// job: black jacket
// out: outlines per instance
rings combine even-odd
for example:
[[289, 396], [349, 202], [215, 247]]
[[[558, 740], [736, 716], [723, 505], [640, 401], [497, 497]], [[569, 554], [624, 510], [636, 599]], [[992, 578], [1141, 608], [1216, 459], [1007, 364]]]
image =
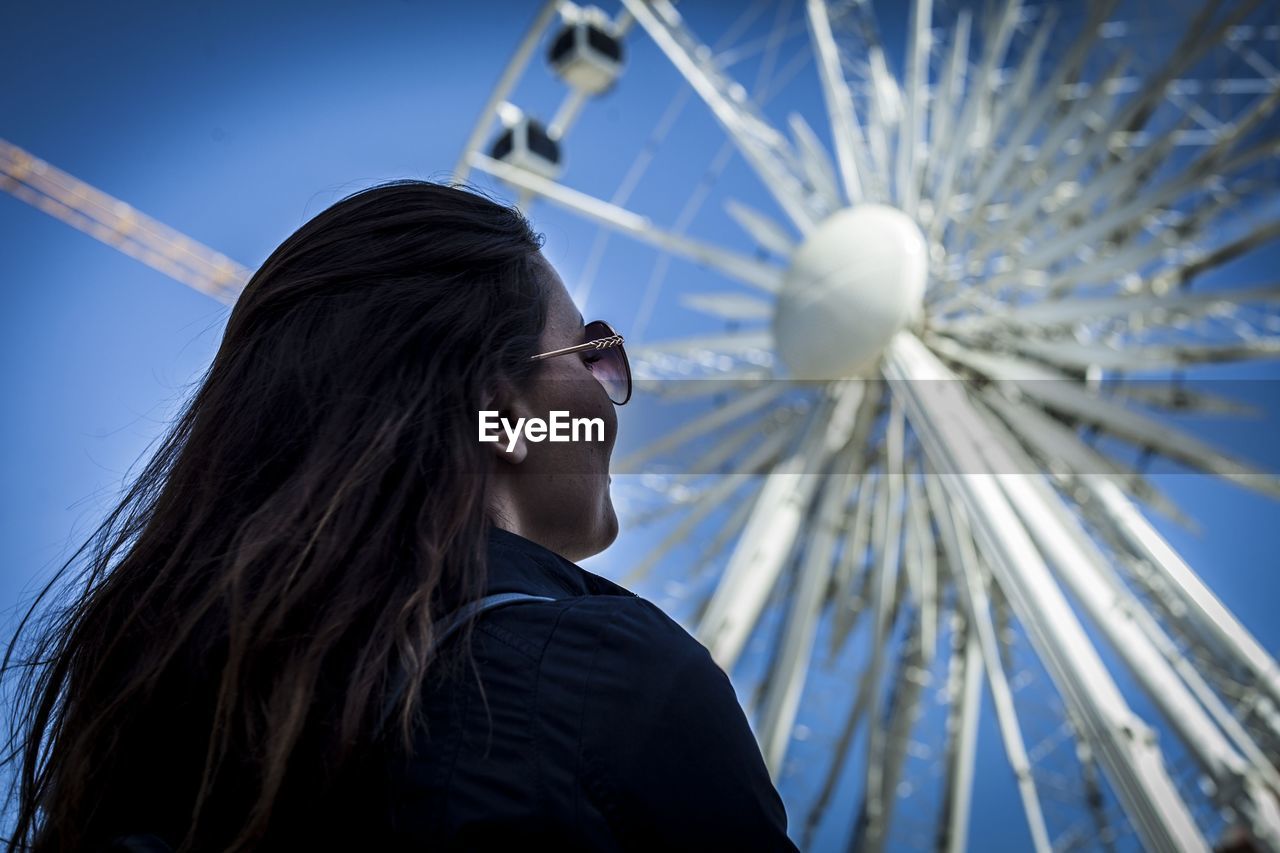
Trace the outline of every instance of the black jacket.
[[519, 535], [494, 527], [489, 540], [489, 593], [516, 591], [553, 597], [553, 602], [526, 602], [480, 615], [472, 644], [483, 695], [471, 670], [447, 688], [425, 693], [428, 729], [411, 756], [392, 762], [389, 803], [394, 845], [468, 850], [543, 842], [552, 850], [796, 850], [786, 833], [787, 815], [729, 680], [702, 645], [652, 603]]

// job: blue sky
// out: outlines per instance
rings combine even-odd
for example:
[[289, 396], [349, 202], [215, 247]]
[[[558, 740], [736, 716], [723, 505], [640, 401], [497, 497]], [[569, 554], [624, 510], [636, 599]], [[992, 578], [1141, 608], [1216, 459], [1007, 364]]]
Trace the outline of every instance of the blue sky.
[[[13, 3], [6, 10], [6, 49], [0, 55], [0, 136], [252, 268], [295, 228], [349, 191], [392, 177], [446, 178], [505, 60], [534, 14], [534, 3], [488, 2], [480, 6], [380, 1], [359, 3]], [[0, 275], [13, 309], [3, 315], [0, 448], [6, 480], [0, 517], [0, 602], [7, 614], [87, 536], [215, 352], [228, 309], [7, 195], [0, 195]], [[1158, 484], [1203, 527], [1197, 536], [1156, 517], [1156, 524], [1273, 653], [1280, 643], [1274, 611], [1280, 528], [1276, 502], [1229, 484], [1157, 464]], [[649, 42], [629, 39], [631, 72], [617, 90], [589, 108], [566, 148], [566, 182], [607, 198], [681, 83]], [[694, 98], [631, 204], [660, 223], [671, 223], [724, 140], [717, 125]], [[1264, 418], [1233, 426], [1192, 419], [1187, 427], [1278, 470], [1280, 461], [1271, 439], [1280, 409], [1272, 365], [1203, 373], [1240, 379], [1228, 388], [1264, 407]], [[628, 337], [657, 255], [652, 250], [613, 238], [583, 313], [608, 318]], [[973, 841], [1022, 846], [1012, 786], [988, 714], [983, 730]], [[736, 285], [677, 260], [640, 336], [647, 340], [710, 327], [707, 320], [678, 305], [673, 294], [682, 288], [735, 289]], [[595, 231], [562, 214], [536, 206], [531, 216], [572, 293], [579, 284]], [[826, 135], [812, 66], [777, 97]], [[653, 535], [629, 530], [612, 550], [584, 564], [614, 577]], [[717, 206], [707, 205], [693, 229], [748, 253], [752, 247]], [[720, 179], [743, 201], [776, 211], [736, 154]], [[725, 4], [689, 4], [685, 13], [694, 31], [713, 42], [731, 17]], [[559, 86], [544, 74], [523, 84], [514, 99], [549, 115], [559, 98]], [[803, 778], [782, 780], [793, 826], [802, 822], [810, 785]], [[1255, 260], [1229, 268], [1220, 279], [1259, 283], [1266, 264]], [[884, 27], [892, 52], [902, 25], [895, 10]], [[792, 38], [779, 56], [782, 65], [806, 45]], [[750, 89], [756, 66], [746, 62], [739, 77]], [[839, 846], [835, 830], [819, 843]]]

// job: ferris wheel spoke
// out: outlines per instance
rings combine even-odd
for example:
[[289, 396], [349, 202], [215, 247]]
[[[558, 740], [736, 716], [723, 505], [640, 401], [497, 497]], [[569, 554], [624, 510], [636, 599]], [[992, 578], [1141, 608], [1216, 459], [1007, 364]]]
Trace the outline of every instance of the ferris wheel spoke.
[[871, 602], [873, 618], [872, 646], [870, 651], [871, 707], [868, 723], [868, 736], [863, 791], [863, 803], [857, 827], [859, 845], [874, 849], [881, 844], [885, 805], [882, 800], [885, 759], [885, 739], [879, 707], [889, 635], [898, 613], [896, 594], [901, 563], [902, 491], [905, 426], [905, 418], [901, 403], [896, 396], [891, 396], [886, 432], [885, 487], [880, 491], [873, 537], [873, 574], [871, 578]]
[[[1103, 146], [1105, 137], [1099, 130], [1089, 134], [1086, 118], [1092, 116], [1104, 118], [1114, 115], [1118, 108], [1110, 87], [1131, 57], [1127, 52], [1121, 55], [1086, 96], [1077, 99], [1049, 128], [1043, 141], [1038, 144], [1034, 159], [1019, 171], [1019, 177], [1008, 184], [1001, 198], [1006, 198], [1011, 206], [1008, 214], [988, 228], [978, 221], [978, 215], [989, 211], [974, 205], [966, 225], [985, 233], [971, 252], [976, 256], [990, 255], [994, 250], [1005, 249], [1020, 254], [1025, 231], [1035, 228], [1037, 216], [1041, 225], [1060, 225], [1069, 213], [1094, 202], [1103, 193], [1129, 192], [1135, 177], [1163, 158], [1173, 146], [1172, 137], [1146, 149], [1134, 157], [1111, 163], [1103, 167], [1113, 172], [1083, 187], [1074, 179]], [[1073, 141], [1079, 142], [1079, 150], [1063, 156], [1061, 152]], [[1075, 194], [1061, 203], [1056, 200], [1064, 188]], [[991, 190], [995, 190], [1005, 175], [991, 182]], [[1048, 216], [1043, 215], [1048, 205], [1054, 205]], [[1009, 239], [1014, 234], [1019, 235], [1019, 242]], [[1005, 154], [1011, 162], [1012, 157], [1006, 148]]]
[[[1074, 708], [1093, 741], [1101, 745], [1108, 774], [1136, 828], [1149, 846], [1170, 850], [1202, 848], [1205, 843], [1191, 815], [1166, 772], [1161, 754], [1152, 741], [1131, 736], [1134, 732], [1150, 732], [1128, 706], [1057, 585], [1029, 532], [1024, 528], [1002, 487], [1017, 476], [1000, 481], [994, 474], [978, 473], [969, 475], [939, 474], [954, 500], [966, 506], [984, 555], [988, 555], [993, 573], [1006, 593], [1064, 699]], [[936, 469], [946, 471], [977, 470], [972, 467], [986, 445], [973, 439], [974, 417], [951, 372], [914, 336], [899, 332], [886, 353], [886, 375], [894, 391], [908, 403], [912, 421]], [[924, 379], [947, 380], [935, 394], [922, 396], [916, 386]]]
[[[1043, 853], [1050, 850], [1049, 838], [1017, 716], [1003, 666], [984, 582], [978, 567], [979, 558], [961, 508], [948, 500], [936, 471], [930, 470], [925, 486], [956, 583], [957, 594], [970, 630], [966, 643], [968, 659], [981, 661], [982, 665], [973, 667], [979, 675], [985, 669], [1006, 757], [1017, 781], [1022, 804], [1034, 847]], [[966, 838], [952, 836], [952, 849], [963, 848]]]
[[936, 848], [944, 853], [961, 853], [966, 849], [970, 816], [978, 729], [984, 671], [982, 655], [973, 620], [963, 616], [957, 609], [952, 620], [963, 622], [963, 631], [953, 631], [950, 655], [947, 691], [946, 745]]
[[853, 701], [836, 741], [835, 748], [831, 751], [832, 759], [815, 801], [806, 818], [803, 847], [807, 849], [821, 817], [825, 812], [834, 794], [852, 752], [851, 746], [867, 712], [873, 691], [872, 666], [862, 666]]
[[[700, 553], [698, 559], [692, 566], [686, 580], [692, 582], [698, 580], [713, 564], [714, 559], [731, 541], [739, 536], [751, 511], [758, 499], [759, 492], [748, 491], [738, 503], [733, 512], [706, 543]], [[679, 542], [676, 537], [671, 537], [670, 542], [654, 548], [620, 580], [624, 585], [631, 586], [637, 578], [646, 576]], [[704, 611], [707, 603], [704, 599], [698, 610]]]
[[861, 44], [853, 55], [844, 50], [840, 51], [841, 65], [846, 71], [854, 71], [864, 57], [869, 76], [870, 92], [867, 98], [867, 135], [873, 172], [869, 179], [877, 185], [877, 200], [887, 201], [890, 195], [888, 177], [892, 171], [890, 137], [901, 120], [903, 96], [897, 80], [890, 72], [878, 24], [870, 3], [865, 0], [854, 0], [845, 7], [861, 40]]
[[[1138, 610], [1141, 616], [1148, 624], [1143, 630], [1160, 643], [1161, 651], [1194, 696], [1206, 710], [1246, 763], [1246, 767], [1232, 768], [1238, 778], [1232, 780], [1238, 790], [1243, 789], [1244, 797], [1234, 796], [1233, 803], [1245, 798], [1262, 803], [1264, 809], [1269, 798], [1280, 797], [1280, 772], [1274, 760], [1267, 755], [1193, 663], [1145, 610]], [[1275, 824], [1280, 824], [1280, 815], [1271, 807], [1269, 834], [1273, 840], [1280, 831]], [[1258, 822], [1257, 806], [1250, 806], [1255, 812], [1253, 819]]]
[[1226, 649], [1232, 660], [1251, 674], [1254, 682], [1272, 702], [1280, 704], [1280, 669], [1275, 660], [1222, 603], [1142, 514], [1129, 498], [1113, 484], [1087, 477], [1081, 484], [1089, 494], [1091, 501], [1107, 520], [1107, 526], [1131, 549], [1157, 571], [1168, 583], [1169, 590], [1216, 646]]
[[712, 55], [684, 26], [680, 16], [668, 0], [622, 0], [627, 9], [704, 101], [775, 199], [802, 233], [808, 233], [815, 224], [810, 202], [793, 168], [794, 156], [785, 138], [764, 120], [748, 101], [745, 90], [713, 63], [699, 57]]
[[783, 382], [771, 382], [738, 398], [726, 405], [715, 409], [682, 425], [659, 439], [629, 454], [613, 466], [614, 470], [624, 473], [636, 473], [641, 465], [659, 455], [670, 451], [765, 406], [786, 391], [789, 383]]
[[725, 370], [718, 370], [704, 378], [695, 378], [673, 381], [668, 378], [637, 377], [634, 381], [635, 390], [668, 401], [688, 400], [736, 391], [753, 390], [776, 380], [774, 372], [766, 368], [742, 366]]
[[909, 560], [908, 566], [915, 566], [908, 574], [916, 580], [920, 621], [921, 658], [925, 667], [931, 666], [937, 653], [937, 640], [939, 629], [938, 567], [936, 557], [936, 544], [928, 518], [928, 503], [919, 482], [925, 476], [919, 467], [923, 462], [917, 457], [917, 469], [907, 480], [907, 525], [906, 530], [908, 546], [905, 551]]
[[564, 137], [577, 119], [581, 111], [590, 99], [590, 95], [583, 90], [573, 89], [565, 96], [547, 128], [547, 137], [557, 141]]
[[1280, 69], [1260, 55], [1255, 49], [1243, 47], [1242, 39], [1229, 37], [1226, 42], [1227, 47], [1239, 56], [1269, 82], [1274, 85], [1280, 85]]
[[917, 177], [918, 161], [917, 150], [924, 142], [924, 123], [928, 61], [931, 45], [932, 0], [915, 0], [911, 5], [907, 53], [907, 68], [905, 108], [897, 145], [896, 176], [896, 200], [903, 211], [910, 217], [915, 218], [919, 195]]
[[[1105, 194], [1098, 186], [1127, 188], [1115, 201], [1125, 203], [1136, 193], [1137, 176], [1147, 174], [1169, 155], [1171, 135], [1138, 156], [1107, 169], [1094, 184], [1054, 212], [1055, 221], [1069, 221], [1073, 217], [1089, 216], [1095, 204]], [[1185, 222], [1179, 224], [1175, 238], [1180, 244], [1191, 245], [1205, 236], [1208, 228], [1221, 214], [1232, 212], [1237, 208], [1235, 194], [1229, 188], [1215, 194], [1208, 202], [1197, 205], [1191, 209]], [[1223, 262], [1274, 237], [1274, 224], [1265, 223], [1256, 228], [1254, 233], [1237, 241], [1229, 248], [1224, 248]], [[1262, 152], [1274, 152], [1280, 144], [1273, 140], [1269, 140], [1232, 159], [1232, 163], [1219, 167], [1218, 179], [1223, 180], [1242, 165], [1249, 166]], [[1118, 269], [1140, 269], [1148, 258], [1141, 250], [1160, 247], [1160, 241], [1154, 240], [1147, 244], [1134, 247], [1128, 254], [1120, 253], [1108, 265]], [[1082, 265], [1060, 277], [1050, 287], [1050, 293], [1058, 293], [1073, 281], [1087, 280], [1090, 265]], [[1113, 251], [1124, 248], [1126, 242], [1132, 242], [1140, 232], [1139, 228], [1129, 227], [1112, 244]], [[1188, 280], [1201, 270], [1197, 269], [1193, 274], [1182, 276], [1182, 280]], [[1126, 260], [1131, 264], [1128, 268], [1117, 265]], [[1213, 261], [1203, 267], [1207, 269], [1219, 261]]]
[[734, 354], [757, 350], [771, 350], [773, 342], [772, 333], [767, 329], [712, 335], [702, 335], [683, 338], [673, 338], [649, 343], [633, 348], [633, 358], [642, 361], [655, 355], [703, 350], [720, 354]]
[[[874, 480], [869, 479], [868, 473], [875, 456], [864, 451], [879, 414], [883, 395], [882, 382], [860, 382], [853, 425], [845, 450], [850, 456], [837, 470], [847, 468], [849, 477], [840, 488], [846, 494], [869, 495], [865, 505], [855, 498], [852, 517], [845, 513], [840, 526], [846, 545], [844, 553], [832, 570], [826, 588], [832, 591], [833, 609], [835, 613], [827, 659], [829, 663], [843, 643], [861, 611], [860, 605], [851, 596], [856, 572], [865, 584], [865, 571], [858, 574], [870, 536], [871, 507], [874, 502]], [[861, 590], [854, 597], [861, 599]]]
[[1092, 747], [1088, 742], [1079, 737], [1080, 726], [1076, 722], [1073, 726], [1077, 733], [1075, 740], [1081, 768], [1081, 777], [1085, 793], [1085, 799], [1094, 830], [1098, 837], [1108, 839], [1116, 837], [1116, 830], [1105, 808], [1099, 767]]
[[1235, 362], [1280, 357], [1280, 337], [1238, 343], [1214, 344], [1127, 345], [1120, 349], [1097, 343], [1080, 343], [1070, 340], [1022, 339], [1016, 346], [1020, 352], [1041, 359], [1065, 370], [1085, 370], [1091, 368], [1130, 372], [1166, 370], [1197, 364]]
[[[630, 165], [618, 187], [609, 200], [611, 204], [625, 206], [650, 166], [659, 147], [666, 138], [693, 95], [692, 88], [682, 86], [677, 91], [654, 126], [640, 151]], [[757, 53], [771, 42], [772, 38], [761, 39], [757, 43], [741, 46], [730, 53], [721, 49], [737, 40], [741, 34], [765, 8], [766, 0], [759, 0], [747, 8], [714, 47], [718, 63], [725, 68]], [[584, 304], [592, 288], [607, 245], [610, 231], [603, 229], [597, 232], [584, 267], [578, 292], [574, 294], [576, 303]], [[628, 21], [635, 21], [625, 10], [620, 16], [625, 15]], [[762, 94], [763, 99], [772, 94]]]
[[1109, 387], [1108, 396], [1125, 400], [1130, 400], [1145, 406], [1169, 411], [1246, 418], [1258, 418], [1263, 412], [1256, 406], [1219, 395], [1175, 384], [1154, 385], [1140, 381], [1135, 384], [1117, 384]]
[[938, 242], [951, 216], [949, 209], [952, 195], [956, 188], [956, 177], [962, 165], [967, 162], [976, 145], [974, 137], [980, 118], [985, 117], [992, 94], [996, 65], [1002, 60], [1007, 49], [1020, 11], [1020, 0], [1004, 0], [1001, 12], [989, 19], [982, 60], [969, 95], [965, 100], [956, 130], [954, 142], [946, 148], [935, 195], [934, 217], [929, 227], [929, 242]]
[[[1095, 131], [1094, 142], [1084, 141], [1080, 151], [1064, 157], [1061, 152], [1069, 139], [1083, 132], [1087, 134], [1086, 115], [1112, 115], [1117, 108], [1106, 82], [1114, 78], [1128, 60], [1127, 54], [1118, 58], [1088, 95], [1075, 101], [1047, 130], [1044, 140], [1039, 143], [1034, 160], [1021, 170], [1022, 180], [1015, 182], [1009, 193], [1011, 207], [1008, 215], [999, 221], [998, 228], [982, 229], [985, 233], [969, 253], [971, 257], [983, 257], [1004, 249], [1020, 255], [1025, 232], [1051, 195], [1064, 185], [1069, 177], [1078, 175], [1082, 167], [1091, 157], [1091, 145], [1103, 137]], [[975, 206], [969, 213], [966, 226], [971, 229], [979, 229], [978, 214], [986, 211]], [[1042, 169], [1047, 169], [1047, 173], [1041, 180], [1031, 180]], [[1050, 162], [1056, 155], [1059, 159], [1049, 170]], [[984, 284], [981, 289], [991, 289]]]
[[[729, 199], [724, 206], [729, 216], [753, 238], [759, 246], [782, 258], [789, 258], [795, 248], [794, 242], [781, 225], [753, 208], [734, 199]], [[772, 314], [768, 304], [762, 302], [764, 313], [760, 318], [766, 319]]]
[[771, 413], [766, 417], [748, 422], [744, 427], [720, 438], [715, 446], [691, 465], [689, 471], [676, 476], [676, 481], [681, 483], [714, 474], [751, 441], [755, 441], [748, 453], [733, 463], [733, 472], [727, 476], [755, 476], [761, 474], [781, 456], [787, 444], [795, 438], [800, 421], [808, 411], [794, 407]]
[[843, 207], [841, 188], [836, 174], [836, 170], [816, 133], [800, 113], [793, 113], [788, 114], [788, 124], [799, 149], [800, 164], [809, 183], [816, 189], [827, 212], [833, 212]]
[[[719, 488], [723, 479], [755, 476], [764, 473], [768, 467], [776, 463], [789, 436], [775, 432], [765, 436], [737, 465], [740, 470], [734, 474], [711, 478], [704, 473], [663, 474], [652, 472], [630, 476], [639, 477], [641, 486], [665, 499], [665, 501], [631, 517], [634, 524], [648, 524], [692, 506], [713, 509], [717, 507], [706, 507], [707, 502], [722, 494]], [[746, 439], [754, 438], [757, 430], [746, 432]], [[701, 460], [694, 467], [705, 467]], [[739, 434], [735, 439], [735, 444], [743, 438]], [[733, 479], [734, 483], [742, 483], [740, 479]], [[706, 514], [700, 511], [699, 518]]]
[[907, 740], [917, 718], [920, 693], [928, 675], [923, 665], [920, 643], [920, 616], [917, 609], [909, 619], [904, 640], [899, 647], [889, 684], [889, 692], [883, 714], [884, 723], [879, 723], [881, 715], [873, 712], [871, 729], [874, 734], [880, 726], [884, 727], [882, 752], [872, 774], [870, 759], [863, 794], [863, 804], [856, 831], [853, 848], [875, 852], [884, 849], [891, 827], [897, 787], [906, 755]]
[[1005, 91], [993, 97], [994, 105], [991, 110], [988, 138], [993, 140], [1001, 137], [1012, 116], [1021, 116], [1028, 110], [1033, 90], [1037, 85], [1037, 79], [1050, 36], [1057, 26], [1060, 10], [1052, 5], [1039, 9], [1040, 19], [1029, 44], [1018, 61], [1016, 70], [1012, 72], [1012, 81]]
[[1210, 29], [1210, 24], [1222, 4], [1222, 0], [1207, 0], [1196, 17], [1189, 23], [1182, 40], [1169, 55], [1164, 67], [1146, 80], [1140, 96], [1133, 100], [1117, 130], [1132, 134], [1142, 128], [1154, 113], [1160, 101], [1165, 98], [1167, 86], [1188, 69], [1210, 49], [1222, 43], [1232, 29], [1256, 9], [1261, 0], [1241, 0], [1227, 16]]
[[1185, 292], [1169, 295], [1146, 293], [1122, 296], [1045, 301], [1013, 307], [1000, 317], [985, 315], [967, 315], [954, 320], [937, 322], [934, 326], [942, 333], [975, 336], [1022, 329], [1022, 334], [1039, 333], [1066, 328], [1080, 322], [1107, 319], [1123, 319], [1130, 323], [1137, 322], [1148, 323], [1158, 318], [1195, 317], [1224, 306], [1280, 302], [1280, 282], [1254, 288], [1226, 290], [1202, 293]]
[[[1065, 270], [1046, 277], [1042, 288], [1047, 301], [1059, 301], [1074, 290], [1086, 287], [1092, 283], [1110, 283], [1128, 278], [1132, 280], [1133, 270], [1146, 268], [1154, 263], [1163, 267], [1138, 284], [1125, 284], [1123, 289], [1167, 294], [1174, 286], [1188, 283], [1200, 273], [1227, 260], [1229, 254], [1237, 255], [1253, 247], [1244, 242], [1238, 248], [1216, 249], [1210, 254], [1214, 256], [1203, 263], [1207, 255], [1192, 248], [1204, 233], [1217, 208], [1221, 211], [1229, 206], [1226, 202], [1215, 202], [1211, 205], [1204, 205], [1185, 219], [1169, 225], [1150, 225], [1141, 231], [1137, 229], [1128, 230], [1118, 239], [1103, 246], [1101, 253], [1087, 247], [1077, 252], [1080, 262]], [[1170, 253], [1176, 253], [1178, 260], [1165, 260]], [[1136, 239], [1145, 233], [1151, 237], [1143, 242]]]
[[755, 505], [759, 492], [757, 491], [750, 494], [738, 503], [729, 517], [706, 543], [699, 555], [698, 561], [691, 573], [692, 578], [700, 577], [713, 563], [715, 559], [740, 533]]
[[1034, 269], [1042, 269], [1083, 245], [1097, 241], [1113, 231], [1138, 224], [1154, 209], [1169, 204], [1187, 192], [1204, 183], [1210, 174], [1228, 174], [1226, 157], [1234, 143], [1280, 103], [1280, 87], [1258, 100], [1245, 117], [1203, 153], [1178, 176], [1168, 179], [1164, 184], [1135, 193], [1134, 198], [1071, 230], [1065, 232], [1046, 242], [1022, 260], [1025, 266]]
[[469, 159], [471, 165], [520, 189], [536, 195], [586, 218], [695, 262], [712, 267], [731, 277], [773, 293], [780, 287], [783, 273], [780, 268], [758, 262], [748, 257], [674, 233], [663, 231], [655, 227], [650, 219], [568, 187], [521, 168], [491, 158], [478, 152], [472, 152]]
[[[1185, 659], [1155, 620], [1120, 581], [1099, 547], [1043, 476], [999, 476], [999, 482], [1032, 537], [1072, 593], [1154, 703], [1172, 725], [1203, 770], [1214, 781], [1216, 798], [1221, 806], [1239, 809], [1250, 820], [1252, 835], [1270, 846], [1280, 846], [1280, 811], [1262, 786], [1263, 778], [1277, 776], [1264, 759], [1252, 768], [1223, 732], [1237, 732], [1253, 754], [1262, 755], [1193, 669], [1174, 663]], [[1034, 467], [1000, 425], [978, 414], [997, 441], [984, 443], [985, 452], [1006, 458], [1002, 470], [1026, 470]]]
[[[692, 507], [685, 507], [685, 514], [678, 525], [629, 570], [622, 582], [628, 586], [644, 580], [652, 570], [669, 552], [687, 539], [692, 530], [712, 512], [721, 507], [726, 500], [744, 484], [746, 478], [722, 477], [715, 481]], [[761, 445], [760, 465], [768, 461], [768, 452], [778, 452], [769, 445]]]
[[[902, 482], [903, 501], [902, 508], [900, 563], [907, 600], [918, 611], [924, 607], [926, 581], [923, 576], [923, 567], [919, 555], [921, 544], [917, 539], [918, 529], [915, 524], [912, 501], [918, 497], [914, 490], [915, 474], [914, 470], [905, 470]], [[924, 632], [923, 622], [919, 627]], [[904, 469], [911, 467], [905, 464]]]
[[1101, 477], [1113, 482], [1126, 493], [1145, 502], [1154, 509], [1187, 528], [1192, 523], [1166, 495], [1138, 473], [1125, 467], [1086, 444], [1075, 431], [1035, 406], [1022, 404], [992, 389], [982, 391], [982, 401], [1005, 421], [1023, 443], [1033, 449], [1045, 469], [1059, 472], [1066, 485], [1073, 485], [1081, 478]]
[[815, 472], [827, 470], [831, 459], [849, 438], [854, 423], [838, 415], [861, 395], [861, 385], [847, 383], [828, 387], [816, 405], [797, 448], [766, 477], [758, 503], [698, 625], [697, 635], [720, 665], [728, 672], [735, 664], [794, 546], [803, 520], [818, 485]]
[[[865, 140], [854, 110], [852, 97], [841, 67], [839, 51], [834, 40], [824, 0], [808, 0], [806, 7], [807, 18], [818, 66], [824, 99], [845, 198], [851, 204], [856, 204], [868, 197], [875, 201], [883, 197], [881, 190], [872, 190], [873, 173]], [[864, 187], [864, 177], [868, 185]]]
[[[1273, 156], [1280, 145], [1276, 140], [1265, 140], [1229, 158], [1230, 150], [1252, 127], [1273, 112], [1280, 101], [1280, 86], [1260, 97], [1237, 121], [1222, 129], [1211, 146], [1177, 176], [1156, 187], [1140, 188], [1139, 175], [1147, 174], [1169, 154], [1177, 135], [1170, 132], [1135, 158], [1110, 158], [1090, 185], [1043, 221], [1058, 225], [1072, 216], [1086, 216], [1097, 202], [1111, 195], [1107, 214], [1082, 227], [1062, 229], [1056, 235], [1038, 242], [1038, 250], [1020, 260], [1024, 269], [1038, 269], [1112, 231], [1138, 232], [1133, 226], [1148, 217], [1150, 211], [1175, 200], [1205, 183], [1210, 175], [1221, 180], [1261, 159]], [[1094, 133], [1091, 141], [1044, 180], [1038, 190], [1026, 194], [1000, 227], [1018, 232], [1038, 210], [1050, 191], [1097, 156], [1103, 154], [1112, 143], [1112, 129], [1129, 111], [1121, 111], [1105, 131]], [[980, 242], [974, 251], [986, 255], [1002, 247], [1014, 248], [993, 235]], [[1007, 283], [1010, 275], [1001, 275], [963, 295], [969, 298]]]
[[740, 429], [726, 435], [712, 448], [692, 465], [688, 473], [679, 475], [677, 481], [715, 474], [753, 440], [757, 442], [748, 454], [734, 463], [732, 476], [758, 475], [780, 455], [786, 442], [794, 436], [799, 419], [803, 417], [804, 411], [797, 408], [789, 408], [773, 412], [761, 419], [749, 422]]
[[[779, 13], [765, 50], [765, 56], [758, 73], [755, 88], [756, 98], [761, 106], [769, 101], [801, 67], [801, 63], [793, 60], [780, 74], [773, 75], [778, 49], [785, 34], [783, 23], [784, 6], [779, 8]], [[682, 237], [711, 191], [714, 184], [732, 157], [734, 145], [731, 140], [724, 143], [682, 207], [673, 227], [674, 235]], [[636, 335], [646, 325], [670, 261], [670, 255], [661, 255], [657, 261], [649, 284], [646, 288], [636, 323]], [[748, 230], [754, 235], [775, 243], [790, 243], [781, 228], [762, 215], [739, 205], [738, 212], [745, 215]], [[802, 53], [794, 59], [807, 60], [806, 56]], [[783, 256], [789, 255], [789, 249]]]
[[1262, 224], [1237, 238], [1206, 253], [1193, 255], [1187, 262], [1162, 271], [1154, 279], [1160, 290], [1186, 284], [1205, 272], [1219, 267], [1274, 241], [1280, 237], [1280, 221]]
[[[830, 581], [840, 523], [855, 473], [825, 476], [821, 496], [818, 500], [817, 521], [807, 544], [794, 588], [790, 596], [776, 654], [766, 675], [758, 727], [758, 735], [766, 765], [775, 778], [779, 777], [813, 655], [813, 647], [825, 593]], [[833, 471], [848, 471], [861, 448], [852, 443], [836, 457]]]
[[[930, 104], [929, 141], [929, 154], [924, 165], [923, 185], [929, 189], [930, 205], [937, 194], [938, 166], [944, 159], [946, 149], [954, 144], [952, 129], [957, 117], [953, 104], [961, 103], [964, 92], [972, 14], [971, 9], [965, 8], [960, 11], [953, 31], [950, 49], [941, 81], [939, 96]], [[929, 225], [940, 214], [934, 206], [928, 213]]]
[[1001, 186], [1020, 151], [1036, 127], [1043, 126], [1044, 115], [1059, 98], [1058, 90], [1066, 76], [1083, 56], [1097, 30], [1096, 24], [1086, 28], [1077, 41], [1077, 49], [1057, 67], [1051, 78], [1044, 84], [1036, 97], [1030, 97], [1032, 85], [1051, 31], [1057, 20], [1056, 10], [1050, 7], [1041, 23], [1032, 46], [1024, 56], [1010, 98], [1000, 98], [993, 121], [993, 136], [1002, 128], [1009, 114], [1021, 116], [1018, 123], [1002, 141], [993, 161], [983, 169], [969, 206], [970, 214], [964, 227], [969, 227], [976, 221], [997, 188]]
[[[867, 473], [860, 478], [854, 513], [847, 529], [845, 549], [836, 572], [836, 583], [833, 593], [833, 618], [826, 659], [827, 667], [832, 664], [862, 615], [867, 611], [872, 576], [876, 573], [874, 539], [883, 500], [880, 494], [886, 483], [883, 473], [872, 470], [882, 462], [882, 457], [877, 453], [863, 458], [860, 465]], [[874, 383], [863, 402], [869, 425], [878, 418], [884, 394], [883, 383]], [[872, 546], [871, 556], [868, 558], [868, 546]]]
[[[677, 297], [684, 306], [732, 323], [766, 321], [770, 319], [772, 306], [770, 302], [745, 294], [730, 292], [715, 293], [681, 294]], [[657, 351], [664, 351], [660, 347]]]
[[1048, 408], [1093, 425], [1116, 437], [1141, 447], [1148, 447], [1171, 459], [1269, 495], [1280, 496], [1280, 477], [1260, 472], [1253, 466], [1220, 453], [1205, 443], [1167, 425], [1087, 390], [1061, 374], [1033, 363], [1012, 357], [971, 351], [935, 336], [929, 339], [931, 347], [948, 359], [981, 373], [1002, 384], [1010, 384]]
[[871, 507], [876, 500], [876, 486], [878, 478], [870, 473], [862, 477], [854, 499], [854, 514], [846, 528], [845, 549], [836, 568], [831, 598], [833, 617], [824, 665], [829, 669], [861, 617], [865, 613], [869, 571], [866, 560], [866, 550], [870, 537]]

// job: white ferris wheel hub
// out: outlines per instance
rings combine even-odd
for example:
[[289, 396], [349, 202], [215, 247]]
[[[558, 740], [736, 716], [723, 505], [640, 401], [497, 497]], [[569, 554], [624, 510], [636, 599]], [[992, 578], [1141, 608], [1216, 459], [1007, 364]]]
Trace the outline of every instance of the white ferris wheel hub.
[[773, 322], [773, 333], [779, 355], [796, 379], [832, 379], [863, 375], [875, 362], [885, 344], [920, 312], [928, 271], [928, 244], [916, 223], [899, 209], [880, 204], [862, 204], [837, 211], [819, 224], [792, 255], [791, 264], [778, 297]]

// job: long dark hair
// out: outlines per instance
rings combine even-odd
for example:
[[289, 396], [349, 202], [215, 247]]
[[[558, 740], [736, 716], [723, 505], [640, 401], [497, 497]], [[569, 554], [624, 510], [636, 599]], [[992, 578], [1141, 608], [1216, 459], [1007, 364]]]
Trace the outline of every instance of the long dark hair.
[[[542, 242], [518, 211], [463, 189], [418, 181], [395, 181], [351, 194], [310, 220], [276, 249], [249, 282], [230, 313], [221, 347], [195, 392], [123, 499], [35, 599], [8, 645], [3, 672], [18, 679], [5, 762], [16, 819], [9, 849], [78, 850], [116, 830], [137, 792], [119, 790], [144, 768], [157, 776], [164, 807], [174, 810], [180, 850], [246, 849], [270, 837], [283, 803], [338, 776], [368, 744], [402, 666], [415, 684], [436, 673], [460, 671], [466, 650], [435, 658], [431, 649], [435, 619], [484, 592], [488, 450], [476, 441], [478, 412], [497, 382], [525, 380], [538, 364], [528, 362], [547, 321], [547, 294], [535, 258]], [[418, 691], [407, 689], [394, 707], [392, 730], [407, 747], [418, 712]]]

